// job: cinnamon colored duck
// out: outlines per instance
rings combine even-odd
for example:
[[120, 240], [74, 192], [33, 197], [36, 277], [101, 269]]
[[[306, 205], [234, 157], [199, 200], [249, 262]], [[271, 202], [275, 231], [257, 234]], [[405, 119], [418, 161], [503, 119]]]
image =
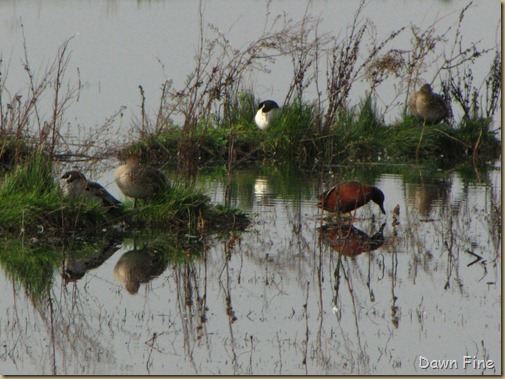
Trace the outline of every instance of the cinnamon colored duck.
[[371, 201], [375, 203], [379, 206], [382, 213], [386, 214], [383, 204], [385, 199], [384, 194], [379, 188], [355, 181], [347, 181], [335, 186], [324, 193], [320, 195], [321, 202], [317, 205], [327, 211], [335, 212], [348, 213], [361, 207]]

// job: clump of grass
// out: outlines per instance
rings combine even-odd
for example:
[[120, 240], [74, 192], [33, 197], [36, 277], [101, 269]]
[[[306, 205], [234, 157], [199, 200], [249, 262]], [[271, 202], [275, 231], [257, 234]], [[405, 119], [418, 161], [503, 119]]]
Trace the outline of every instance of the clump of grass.
[[376, 161], [383, 147], [386, 130], [385, 125], [380, 121], [373, 104], [371, 97], [367, 97], [360, 105], [350, 110], [342, 110], [339, 115], [337, 122], [331, 128], [331, 133], [335, 135], [333, 151], [335, 152], [333, 160], [339, 162], [357, 162]]
[[501, 146], [500, 142], [496, 137], [494, 131], [490, 130], [491, 120], [477, 117], [462, 120], [458, 125], [454, 126], [444, 123], [433, 125], [424, 125], [412, 116], [405, 116], [399, 124], [387, 128], [387, 133], [384, 139], [385, 143], [384, 150], [387, 159], [393, 162], [408, 161], [420, 161], [425, 163], [430, 162], [437, 164], [441, 167], [451, 167], [469, 160], [476, 164], [493, 160], [499, 157]]
[[273, 119], [271, 126], [262, 133], [263, 141], [262, 139], [263, 155], [273, 157], [278, 161], [290, 161], [295, 160], [301, 164], [306, 164], [313, 158], [314, 148], [314, 138], [319, 135], [319, 114], [315, 104], [306, 104], [296, 101], [294, 103], [283, 107], [279, 117]]
[[[322, 125], [323, 116], [317, 104], [296, 102], [283, 106], [280, 114], [266, 130], [258, 130], [253, 120], [256, 109], [252, 105], [254, 98], [250, 93], [246, 100], [238, 102], [237, 116], [230, 121], [236, 122], [231, 126], [223, 124], [224, 120], [220, 120], [211, 128], [203, 124], [195, 130], [194, 136], [201, 141], [195, 153], [198, 157], [200, 167], [218, 164], [226, 165], [228, 170], [245, 163], [249, 164], [253, 161], [269, 160], [273, 162], [295, 162], [299, 165], [312, 165], [317, 162], [322, 162], [326, 165], [385, 161], [394, 162], [429, 162], [449, 167], [472, 157], [486, 161], [498, 157], [500, 144], [490, 129], [491, 119], [475, 117], [463, 119], [459, 125], [454, 126], [444, 123], [423, 126], [419, 120], [408, 114], [396, 125], [386, 125], [382, 120], [370, 95], [359, 104], [349, 109], [342, 108], [332, 125]], [[160, 133], [157, 137], [149, 136], [133, 144], [129, 149], [153, 157], [159, 153], [165, 162], [174, 161], [170, 157], [177, 154], [179, 131], [175, 128]]]
[[[174, 184], [163, 195], [158, 198], [149, 200], [141, 203], [138, 209], [132, 210], [133, 217], [137, 223], [146, 224], [155, 228], [161, 228], [175, 225], [193, 230], [198, 221], [198, 217], [208, 209], [210, 200], [207, 196], [195, 190], [191, 187], [178, 184]], [[127, 202], [127, 207], [131, 204]]]
[[491, 118], [476, 117], [472, 117], [467, 119], [463, 119], [457, 130], [457, 137], [465, 143], [467, 155], [471, 155], [474, 163], [477, 163], [478, 158], [482, 157], [483, 162], [493, 157], [498, 157], [501, 152], [501, 143], [496, 137], [497, 131], [491, 130]]
[[33, 149], [26, 141], [24, 138], [16, 137], [16, 135], [7, 133], [0, 133], [0, 168], [6, 169], [10, 169], [30, 155]]
[[52, 163], [45, 154], [33, 154], [30, 161], [23, 166], [17, 166], [13, 172], [5, 177], [0, 194], [16, 193], [36, 196], [39, 195], [41, 196], [49, 194], [55, 189], [56, 185], [53, 179], [53, 167]]
[[52, 162], [41, 155], [36, 155], [26, 164], [17, 166], [13, 172], [7, 174], [0, 190], [0, 228], [6, 231], [46, 234], [52, 231], [68, 232], [77, 231], [93, 233], [111, 230], [113, 226], [121, 221], [154, 228], [174, 228], [194, 231], [207, 220], [211, 221], [208, 226], [212, 229], [214, 221], [223, 221], [228, 216], [229, 226], [233, 227], [233, 218], [239, 218], [243, 221], [247, 220], [246, 215], [232, 209], [214, 207], [207, 196], [190, 186], [179, 184], [173, 185], [162, 197], [145, 202], [137, 209], [133, 210], [131, 202], [127, 202], [120, 208], [112, 211], [104, 207], [98, 202], [90, 202], [83, 199], [70, 199], [63, 196], [54, 179]]
[[4, 230], [15, 232], [39, 232], [48, 231], [57, 228], [58, 230], [69, 231], [82, 228], [101, 229], [103, 224], [108, 222], [109, 217], [106, 210], [98, 204], [69, 199], [63, 196], [55, 181], [52, 163], [45, 154], [33, 154], [31, 159], [24, 164], [16, 166], [14, 170], [6, 174], [0, 192], [0, 227]]
[[127, 202], [125, 211], [130, 215], [137, 227], [143, 226], [147, 226], [153, 229], [164, 229], [175, 228], [194, 233], [199, 229], [205, 229], [209, 230], [220, 229], [225, 225], [228, 229], [232, 229], [237, 226], [242, 227], [248, 224], [248, 218], [246, 214], [236, 209], [226, 207], [219, 205], [212, 205], [208, 196], [202, 193], [193, 187], [177, 183], [172, 185], [161, 197], [141, 203], [136, 209], [132, 209], [132, 202]]

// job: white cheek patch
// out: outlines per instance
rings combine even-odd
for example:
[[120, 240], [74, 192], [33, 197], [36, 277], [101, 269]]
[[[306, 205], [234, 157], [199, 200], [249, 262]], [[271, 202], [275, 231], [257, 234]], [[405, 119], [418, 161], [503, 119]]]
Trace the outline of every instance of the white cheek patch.
[[264, 129], [268, 127], [269, 121], [269, 120], [266, 113], [264, 113], [262, 109], [261, 109], [257, 111], [255, 118], [255, 122], [258, 127], [259, 128], [263, 130]]

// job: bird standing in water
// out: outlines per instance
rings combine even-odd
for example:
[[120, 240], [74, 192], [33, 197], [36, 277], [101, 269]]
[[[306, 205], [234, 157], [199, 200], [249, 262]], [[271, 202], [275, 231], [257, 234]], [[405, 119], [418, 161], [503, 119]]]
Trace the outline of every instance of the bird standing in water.
[[433, 92], [430, 84], [424, 84], [420, 90], [411, 94], [408, 99], [408, 105], [412, 114], [417, 118], [427, 124], [436, 124], [450, 116], [450, 108], [445, 99], [440, 95]]
[[347, 181], [335, 186], [321, 195], [320, 194], [321, 202], [317, 205], [327, 211], [347, 213], [357, 209], [371, 201], [375, 203], [379, 206], [382, 213], [386, 214], [383, 204], [385, 199], [383, 192], [377, 187], [359, 183], [356, 181]]
[[86, 180], [85, 175], [78, 171], [73, 170], [65, 173], [60, 179], [63, 192], [68, 196], [72, 198], [77, 198], [82, 197], [82, 198], [94, 201], [101, 201], [104, 206], [109, 207], [117, 207], [121, 202], [112, 196], [103, 186], [96, 182]]
[[269, 126], [270, 122], [278, 113], [280, 109], [278, 105], [275, 101], [271, 100], [265, 100], [259, 104], [258, 109], [255, 116], [255, 122], [258, 127], [263, 130]]
[[160, 194], [167, 185], [167, 180], [164, 174], [160, 171], [154, 168], [140, 162], [139, 156], [135, 154], [132, 154], [124, 165], [119, 166], [115, 172], [115, 181], [122, 193], [126, 196], [134, 198], [134, 208], [136, 207], [137, 199], [147, 199], [152, 198]]

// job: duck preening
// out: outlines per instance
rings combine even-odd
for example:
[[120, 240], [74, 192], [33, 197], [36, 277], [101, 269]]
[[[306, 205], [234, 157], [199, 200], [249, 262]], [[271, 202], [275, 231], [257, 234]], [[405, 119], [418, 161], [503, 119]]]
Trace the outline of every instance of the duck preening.
[[103, 186], [96, 182], [90, 181], [81, 172], [74, 170], [65, 173], [60, 179], [63, 192], [68, 196], [72, 198], [82, 198], [94, 201], [100, 201], [105, 207], [115, 207], [122, 203], [109, 193]]
[[273, 117], [278, 113], [280, 108], [276, 102], [272, 100], [265, 100], [260, 103], [257, 111], [255, 117], [255, 122], [259, 129], [266, 129], [269, 125]]
[[335, 212], [348, 213], [361, 207], [371, 201], [375, 203], [379, 206], [382, 213], [386, 214], [383, 204], [385, 198], [383, 193], [379, 188], [365, 184], [362, 184], [356, 181], [347, 181], [335, 186], [319, 196], [322, 201], [317, 205], [327, 211]]
[[412, 114], [421, 121], [428, 124], [436, 124], [447, 118], [451, 115], [450, 107], [442, 95], [440, 95], [433, 92], [430, 84], [424, 84], [419, 91], [417, 91], [411, 94], [408, 99], [408, 105]]
[[137, 199], [146, 199], [153, 198], [161, 193], [166, 188], [168, 183], [164, 174], [160, 171], [148, 165], [141, 163], [138, 155], [132, 154], [124, 165], [119, 166], [115, 172], [115, 180], [117, 185], [123, 194], [134, 199], [134, 208], [136, 207]]

